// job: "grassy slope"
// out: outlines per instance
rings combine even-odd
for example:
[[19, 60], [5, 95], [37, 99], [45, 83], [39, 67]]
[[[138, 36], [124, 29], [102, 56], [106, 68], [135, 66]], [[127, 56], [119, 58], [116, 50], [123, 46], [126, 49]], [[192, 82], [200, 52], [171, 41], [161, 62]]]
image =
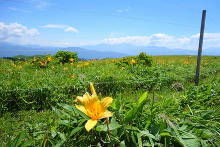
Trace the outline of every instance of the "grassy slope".
[[[11, 62], [5, 60], [1, 60], [0, 69], [0, 77], [1, 81], [0, 86], [3, 89], [7, 89], [9, 90], [19, 88], [17, 89], [35, 88], [55, 86], [71, 85], [79, 83], [91, 81], [95, 82], [106, 77], [114, 77], [114, 81], [121, 80], [126, 80], [134, 78], [132, 74], [130, 74], [130, 70], [119, 68], [114, 64], [115, 60], [90, 61], [80, 62], [78, 66], [66, 65], [52, 65], [47, 69], [33, 69], [29, 63], [24, 64], [20, 64], [23, 68], [19, 68], [19, 64], [17, 63], [17, 67], [13, 67]], [[40, 112], [30, 111], [22, 111], [15, 114], [6, 113], [3, 117], [0, 118], [0, 124], [2, 124], [0, 128], [0, 140], [6, 141], [6, 138], [13, 136], [21, 131], [26, 129], [27, 123], [34, 124], [45, 123], [48, 121], [48, 117], [54, 118], [56, 116], [50, 111], [44, 111]], [[155, 69], [159, 67], [162, 72], [173, 75], [177, 77], [189, 77], [193, 78], [195, 66], [196, 58], [187, 56], [155, 56], [153, 58], [155, 62]], [[203, 57], [203, 62], [201, 70], [203, 78], [201, 80], [201, 85], [203, 84], [212, 83], [213, 81], [220, 81], [220, 75], [219, 71], [220, 67], [220, 57]], [[178, 104], [181, 96], [184, 96], [188, 87], [193, 85], [193, 82], [187, 81], [182, 80], [185, 90], [179, 92], [171, 89], [171, 87], [160, 90], [155, 92], [156, 101], [162, 103], [166, 101], [166, 99], [172, 98], [178, 106]], [[130, 90], [116, 93], [114, 96], [115, 99], [131, 99], [136, 98], [145, 90], [129, 91]], [[175, 111], [176, 107], [169, 106], [171, 107], [166, 108], [167, 113], [174, 113], [171, 111]], [[72, 99], [76, 96], [74, 95], [69, 99]], [[160, 110], [164, 109], [162, 104]], [[218, 82], [217, 83], [216, 87], [220, 86]], [[189, 62], [185, 65], [184, 62]]]

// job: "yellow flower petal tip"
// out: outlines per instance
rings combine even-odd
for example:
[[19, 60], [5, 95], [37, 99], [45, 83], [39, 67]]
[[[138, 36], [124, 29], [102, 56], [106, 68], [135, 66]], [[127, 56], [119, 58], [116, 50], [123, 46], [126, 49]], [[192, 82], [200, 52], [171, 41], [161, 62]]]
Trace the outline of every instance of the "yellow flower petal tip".
[[88, 132], [92, 129], [94, 128], [98, 121], [96, 120], [94, 120], [90, 119], [90, 121], [89, 119], [85, 125], [85, 127]]
[[93, 84], [94, 83], [90, 82], [90, 88], [92, 95], [97, 95]]

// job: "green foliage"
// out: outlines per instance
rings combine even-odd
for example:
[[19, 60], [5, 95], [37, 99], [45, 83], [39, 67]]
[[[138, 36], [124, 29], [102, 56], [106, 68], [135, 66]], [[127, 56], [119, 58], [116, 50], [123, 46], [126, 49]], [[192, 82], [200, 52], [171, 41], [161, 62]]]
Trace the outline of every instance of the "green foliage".
[[138, 58], [138, 64], [142, 64], [148, 66], [152, 66], [153, 61], [151, 56], [148, 55], [143, 52], [142, 52], [138, 55], [137, 60]]
[[148, 66], [152, 66], [153, 62], [153, 61], [152, 57], [142, 52], [137, 56], [132, 56], [124, 57], [116, 64], [120, 67], [131, 67], [141, 65]]
[[[182, 99], [181, 104], [184, 106], [188, 105], [193, 108], [206, 108], [212, 106], [210, 107], [219, 106], [220, 104], [220, 88], [215, 85], [217, 84], [214, 83], [212, 84], [206, 84], [199, 86], [191, 86], [190, 89], [187, 90], [187, 96]], [[207, 105], [204, 105], [205, 104]]]
[[[34, 68], [30, 60], [25, 62], [21, 61], [12, 62], [8, 60], [0, 59], [0, 111], [2, 116], [0, 118], [0, 139], [3, 146], [112, 146], [184, 146], [188, 147], [205, 146], [219, 146], [220, 140], [220, 117], [219, 105], [220, 93], [220, 76], [218, 70], [220, 66], [220, 58], [206, 57], [202, 59], [215, 60], [209, 64], [202, 64], [201, 69], [201, 81], [200, 86], [193, 86], [194, 68], [195, 70], [194, 56], [192, 64], [187, 65], [183, 64], [184, 59], [188, 61], [188, 57], [183, 56], [161, 57], [152, 57], [154, 62], [151, 66], [146, 66], [144, 63], [138, 64], [138, 56], [134, 57], [128, 57], [128, 62], [136, 57], [137, 63], [135, 64], [128, 63], [123, 69], [115, 63], [119, 60], [79, 61], [76, 65], [66, 64], [56, 64], [56, 61], [51, 61], [46, 68]], [[98, 95], [113, 96], [113, 104], [108, 108], [114, 114], [109, 120], [108, 127], [105, 119], [99, 120], [97, 126], [88, 133], [85, 129], [85, 123], [89, 118], [82, 112], [76, 109], [73, 101], [76, 97], [84, 94], [88, 89], [88, 85], [90, 81], [94, 82]], [[184, 87], [179, 91], [172, 87], [179, 84]], [[165, 59], [163, 63], [157, 64], [161, 59]], [[169, 61], [175, 59], [176, 63], [169, 63]], [[17, 65], [15, 68], [12, 63]]]
[[145, 92], [138, 100], [137, 104], [135, 104], [131, 110], [125, 115], [125, 123], [129, 123], [131, 121], [136, 117], [134, 116], [139, 114], [138, 113], [142, 111], [143, 107], [147, 101], [147, 92]]
[[117, 64], [119, 67], [124, 67], [135, 64], [137, 63], [132, 63], [132, 59], [134, 62], [137, 62], [137, 57], [135, 56], [127, 56], [129, 57], [124, 57], [121, 59], [120, 60]]
[[[78, 61], [77, 53], [66, 51], [58, 51], [55, 55], [54, 57], [57, 58], [60, 63], [63, 63], [76, 62]], [[73, 61], [70, 60], [73, 59]]]

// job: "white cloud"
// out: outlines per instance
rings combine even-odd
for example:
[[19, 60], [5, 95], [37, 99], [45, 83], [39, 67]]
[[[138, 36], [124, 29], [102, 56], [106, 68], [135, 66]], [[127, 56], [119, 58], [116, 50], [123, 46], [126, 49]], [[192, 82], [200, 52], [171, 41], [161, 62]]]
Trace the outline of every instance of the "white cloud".
[[21, 24], [16, 23], [6, 24], [2, 22], [0, 22], [0, 41], [6, 41], [10, 42], [14, 41], [16, 42], [20, 40], [31, 39], [31, 37], [33, 37], [37, 35], [39, 35], [39, 31], [38, 30], [34, 28], [30, 29], [25, 26]]
[[55, 29], [63, 29], [65, 33], [66, 32], [75, 32], [75, 33], [80, 31], [78, 30], [74, 27], [66, 25], [52, 24], [48, 24], [40, 27], [43, 27], [41, 28]]
[[[166, 34], [151, 34], [153, 35], [143, 36], [129, 36], [121, 37], [107, 38], [102, 41], [102, 43], [109, 44], [130, 44], [138, 46], [155, 46], [171, 48], [176, 49], [174, 48], [190, 49], [194, 49], [198, 47], [199, 34], [191, 35], [192, 36], [179, 37], [173, 36]], [[216, 47], [220, 47], [220, 43], [219, 45], [220, 39], [220, 33], [205, 33], [204, 38], [204, 46], [205, 48]]]
[[68, 32], [79, 32], [76, 28], [72, 27], [68, 27], [63, 31]]

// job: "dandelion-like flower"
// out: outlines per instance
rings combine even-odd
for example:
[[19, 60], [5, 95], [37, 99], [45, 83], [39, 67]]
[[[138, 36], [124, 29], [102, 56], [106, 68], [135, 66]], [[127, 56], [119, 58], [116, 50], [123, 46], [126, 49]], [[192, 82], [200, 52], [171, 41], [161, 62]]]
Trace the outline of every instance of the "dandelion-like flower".
[[83, 105], [76, 105], [76, 108], [83, 112], [84, 113], [89, 117], [92, 119], [88, 120], [86, 124], [85, 123], [85, 127], [88, 132], [93, 128], [94, 128], [97, 123], [99, 119], [111, 117], [112, 115], [112, 113], [106, 109], [111, 104], [113, 100], [111, 97], [107, 97], [101, 100], [98, 97], [96, 93], [95, 89], [92, 82], [91, 84], [90, 82], [90, 89], [92, 93], [92, 95], [88, 94], [90, 93], [85, 93], [83, 96], [83, 97], [78, 96], [76, 99], [76, 101], [81, 103]]

